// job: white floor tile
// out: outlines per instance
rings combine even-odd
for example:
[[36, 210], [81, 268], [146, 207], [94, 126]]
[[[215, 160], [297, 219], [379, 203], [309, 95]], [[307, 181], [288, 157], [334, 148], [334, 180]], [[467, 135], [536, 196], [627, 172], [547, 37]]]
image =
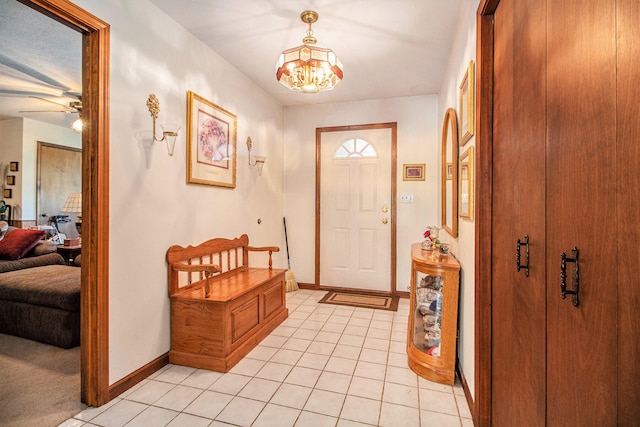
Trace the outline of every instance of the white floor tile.
[[382, 401], [389, 403], [393, 403], [398, 405], [409, 406], [414, 408], [418, 408], [419, 402], [418, 388], [404, 385], [385, 382]]
[[223, 375], [222, 373], [199, 369], [179, 384], [186, 386], [203, 389], [206, 389], [210, 386]]
[[267, 362], [262, 368], [256, 375], [257, 378], [269, 379], [270, 380], [282, 382], [290, 372], [293, 366], [285, 364], [273, 362]]
[[452, 415], [459, 416], [456, 402], [453, 393], [446, 393], [424, 389], [420, 389], [420, 407], [422, 410], [426, 410], [434, 412], [439, 412]]
[[344, 403], [340, 418], [373, 425], [377, 425], [380, 413], [381, 403], [379, 400], [374, 400], [353, 396], [347, 396]]
[[279, 349], [269, 361], [273, 363], [280, 363], [290, 365], [295, 365], [303, 354], [303, 352], [294, 350], [286, 349]]
[[150, 406], [130, 421], [127, 423], [127, 427], [137, 427], [160, 426], [165, 426], [175, 418], [180, 413], [177, 411], [173, 411], [168, 409]]
[[269, 404], [262, 410], [262, 411], [258, 417], [252, 425], [252, 427], [289, 427], [294, 426], [301, 411], [297, 409]]
[[124, 425], [146, 409], [148, 406], [141, 403], [126, 400], [122, 400], [117, 403], [91, 420], [91, 423], [107, 427], [118, 427]]
[[247, 358], [266, 361], [270, 360], [273, 356], [278, 350], [277, 348], [264, 346], [265, 345], [259, 345], [250, 352], [247, 356]]
[[345, 395], [340, 393], [336, 393], [322, 390], [314, 389], [308, 399], [303, 410], [334, 417], [338, 417], [342, 409], [342, 406], [345, 399]]
[[369, 348], [363, 348], [360, 354], [359, 360], [367, 362], [382, 364], [386, 364], [389, 353], [385, 350], [380, 350]]
[[336, 343], [329, 343], [325, 342], [313, 341], [307, 349], [307, 353], [311, 353], [327, 355], [331, 355], [336, 347]]
[[282, 406], [285, 406], [298, 409], [302, 409], [306, 403], [309, 396], [313, 389], [309, 387], [305, 387], [291, 384], [282, 384], [271, 400], [270, 403]]
[[316, 389], [335, 392], [337, 393], [346, 394], [350, 384], [352, 377], [351, 375], [342, 374], [331, 372], [324, 371], [320, 376], [315, 386]]
[[229, 372], [233, 374], [243, 375], [248, 376], [253, 376], [263, 367], [266, 362], [261, 360], [247, 358], [245, 357], [236, 364]]
[[216, 420], [240, 426], [250, 426], [258, 416], [266, 404], [262, 402], [257, 401], [240, 397], [235, 397], [222, 411], [216, 418]]
[[356, 376], [374, 379], [380, 380], [384, 380], [387, 366], [380, 364], [362, 361], [358, 361], [356, 367], [354, 374]]
[[176, 386], [174, 384], [160, 381], [150, 380], [143, 386], [139, 388], [134, 392], [128, 395], [127, 399], [133, 401], [146, 404], [152, 404]]
[[461, 422], [459, 417], [442, 413], [427, 411], [422, 410], [421, 413], [421, 427], [430, 427], [434, 426], [443, 427], [460, 427]]
[[210, 424], [212, 420], [207, 418], [200, 417], [182, 412], [171, 421], [166, 427], [206, 427]]
[[332, 356], [330, 358], [325, 366], [325, 371], [353, 375], [356, 365], [357, 361], [355, 360], [338, 357]]
[[379, 424], [380, 427], [420, 427], [420, 414], [418, 409], [405, 406], [390, 404], [392, 403], [383, 402], [381, 406], [381, 410]]
[[313, 387], [317, 381], [322, 371], [309, 368], [302, 367], [296, 366], [291, 371], [287, 377], [284, 382], [289, 384], [293, 384], [308, 387]]
[[335, 427], [337, 420], [337, 418], [315, 413], [304, 411], [302, 411], [295, 425], [297, 427]]
[[236, 395], [249, 381], [252, 378], [250, 377], [231, 373], [227, 373], [221, 377], [209, 387], [209, 390], [232, 395]]
[[171, 383], [175, 384], [179, 384], [196, 371], [196, 368], [188, 367], [177, 365], [171, 365], [168, 369], [164, 370], [161, 374], [157, 375], [154, 379], [158, 381], [162, 381]]
[[354, 376], [351, 381], [347, 394], [351, 395], [381, 401], [382, 397], [384, 382], [379, 380]]
[[176, 411], [181, 411], [197, 398], [203, 391], [202, 389], [178, 385], [171, 390], [155, 402], [153, 405]]
[[361, 347], [341, 344], [337, 344], [332, 354], [333, 356], [338, 357], [349, 359], [358, 360], [361, 351]]
[[402, 367], [388, 366], [386, 372], [385, 381], [400, 384], [407, 385], [413, 387], [418, 387], [418, 376], [410, 368], [406, 367]]
[[226, 406], [233, 398], [233, 396], [212, 391], [205, 391], [200, 395], [182, 412], [206, 418], [214, 419]]
[[266, 402], [270, 400], [280, 386], [280, 382], [257, 378], [253, 378], [238, 394], [238, 396], [256, 400]]
[[329, 359], [328, 355], [309, 353], [308, 352], [303, 354], [301, 358], [297, 361], [297, 366], [306, 367], [321, 370], [325, 367], [326, 364]]

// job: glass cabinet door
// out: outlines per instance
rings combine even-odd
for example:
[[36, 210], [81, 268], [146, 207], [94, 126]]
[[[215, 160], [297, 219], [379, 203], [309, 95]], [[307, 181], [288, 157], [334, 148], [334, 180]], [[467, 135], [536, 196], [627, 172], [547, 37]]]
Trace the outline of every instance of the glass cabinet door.
[[416, 348], [435, 358], [440, 358], [441, 340], [442, 310], [443, 301], [444, 277], [426, 274], [420, 271], [416, 271], [415, 284], [414, 330], [413, 339], [413, 343]]

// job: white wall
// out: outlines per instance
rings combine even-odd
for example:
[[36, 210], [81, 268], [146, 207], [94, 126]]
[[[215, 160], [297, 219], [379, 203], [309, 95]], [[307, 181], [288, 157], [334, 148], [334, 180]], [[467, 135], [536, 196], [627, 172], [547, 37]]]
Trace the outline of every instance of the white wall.
[[[353, 125], [389, 122], [397, 122], [397, 188], [398, 196], [403, 193], [414, 193], [414, 204], [397, 203], [397, 289], [405, 292], [410, 281], [410, 244], [423, 240], [423, 234], [427, 226], [439, 223], [438, 210], [439, 174], [437, 106], [437, 95], [370, 100], [357, 102], [286, 107], [285, 112], [285, 211], [291, 256], [291, 267], [298, 281], [304, 283], [315, 283], [315, 129], [319, 127]], [[403, 163], [426, 163], [426, 181], [402, 181]]]
[[[474, 288], [475, 274], [475, 256], [474, 252], [475, 240], [475, 221], [459, 218], [459, 230], [457, 239], [448, 238], [452, 243], [451, 250], [461, 264], [460, 308], [458, 354], [459, 362], [472, 395], [475, 395], [475, 384], [474, 380], [475, 368], [474, 364], [475, 292]], [[476, 12], [479, 4], [479, 0], [464, 0], [462, 11], [458, 24], [456, 36], [449, 60], [448, 69], [438, 99], [438, 122], [443, 123], [444, 113], [449, 107], [453, 107], [459, 116], [459, 87], [470, 61], [475, 61], [476, 53]], [[468, 148], [475, 145], [475, 134], [460, 150], [460, 154], [464, 153]], [[483, 196], [475, 194], [475, 200]], [[441, 234], [449, 235], [443, 230]]]
[[81, 148], [82, 143], [80, 134], [71, 129], [25, 118], [13, 119], [0, 121], [0, 133], [3, 137], [2, 144], [2, 153], [0, 157], [0, 163], [8, 164], [9, 161], [19, 161], [19, 171], [15, 173], [11, 172], [8, 174], [16, 176], [16, 185], [7, 187], [13, 190], [13, 198], [6, 201], [13, 207], [12, 219], [17, 220], [36, 221], [37, 151], [37, 142], [43, 142], [75, 148]]
[[[110, 241], [109, 318], [110, 384], [115, 382], [168, 351], [170, 342], [165, 254], [168, 246], [196, 244], [213, 237], [235, 237], [247, 232], [253, 245], [280, 245], [284, 250], [284, 237], [282, 225], [283, 197], [283, 107], [184, 29], [146, 0], [75, 0], [76, 4], [109, 24], [111, 28], [111, 66]], [[192, 91], [238, 116], [237, 153], [237, 184], [235, 189], [191, 184], [186, 184], [186, 90]], [[156, 94], [160, 102], [159, 123], [177, 123], [182, 125], [173, 157], [168, 156], [165, 146], [151, 141], [152, 120], [145, 103], [150, 93]], [[268, 157], [261, 177], [247, 165], [246, 136], [251, 136], [254, 146], [252, 153]], [[283, 267], [283, 250], [274, 260], [274, 266]], [[252, 257], [252, 264], [261, 258]]]

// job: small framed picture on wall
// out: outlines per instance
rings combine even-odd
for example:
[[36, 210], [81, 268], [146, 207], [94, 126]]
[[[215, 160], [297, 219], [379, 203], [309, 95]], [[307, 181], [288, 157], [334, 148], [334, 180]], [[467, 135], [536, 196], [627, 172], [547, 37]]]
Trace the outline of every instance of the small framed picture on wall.
[[15, 161], [9, 163], [11, 172], [15, 172], [19, 171], [19, 162]]
[[425, 164], [403, 164], [403, 181], [425, 181]]
[[9, 185], [15, 185], [15, 176], [13, 175], [8, 175], [6, 178], [6, 184]]
[[7, 199], [11, 199], [12, 197], [12, 189], [4, 189], [3, 194], [3, 198]]

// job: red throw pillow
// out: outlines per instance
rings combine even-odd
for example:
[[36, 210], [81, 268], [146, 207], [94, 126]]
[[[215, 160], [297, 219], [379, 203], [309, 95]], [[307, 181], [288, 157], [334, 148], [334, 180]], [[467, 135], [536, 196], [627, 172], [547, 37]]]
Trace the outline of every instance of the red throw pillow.
[[22, 257], [38, 243], [45, 235], [45, 231], [43, 230], [15, 229], [14, 231], [8, 232], [2, 240], [0, 240], [0, 259], [11, 260], [16, 260]]

